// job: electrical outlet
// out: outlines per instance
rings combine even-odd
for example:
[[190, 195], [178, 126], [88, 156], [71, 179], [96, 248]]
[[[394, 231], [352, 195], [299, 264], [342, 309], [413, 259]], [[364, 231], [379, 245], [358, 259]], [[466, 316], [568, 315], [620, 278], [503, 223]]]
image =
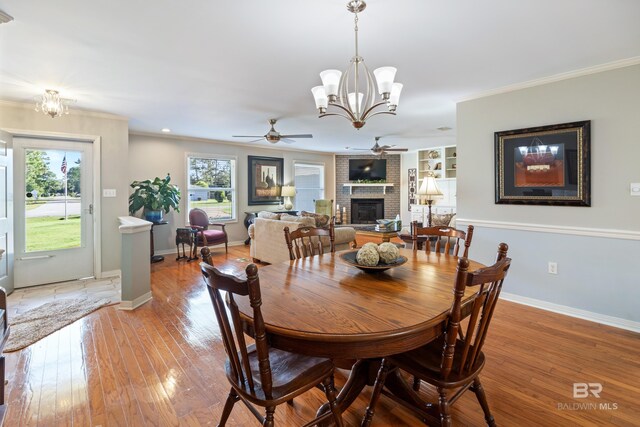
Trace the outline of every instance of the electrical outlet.
[[557, 275], [557, 266], [558, 268], [557, 262], [548, 262], [548, 273], [551, 274]]
[[640, 183], [631, 183], [630, 186], [630, 192], [631, 196], [640, 196]]

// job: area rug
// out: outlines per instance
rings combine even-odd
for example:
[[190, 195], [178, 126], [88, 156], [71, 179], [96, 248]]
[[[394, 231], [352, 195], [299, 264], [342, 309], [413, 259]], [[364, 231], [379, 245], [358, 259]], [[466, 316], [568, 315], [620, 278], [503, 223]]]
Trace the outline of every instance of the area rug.
[[9, 339], [5, 347], [4, 352], [11, 352], [19, 350], [28, 346], [36, 342], [54, 332], [68, 325], [103, 306], [107, 305], [112, 301], [108, 298], [95, 299], [87, 298], [80, 298], [78, 299], [63, 299], [44, 304], [14, 317], [9, 323], [11, 328]]

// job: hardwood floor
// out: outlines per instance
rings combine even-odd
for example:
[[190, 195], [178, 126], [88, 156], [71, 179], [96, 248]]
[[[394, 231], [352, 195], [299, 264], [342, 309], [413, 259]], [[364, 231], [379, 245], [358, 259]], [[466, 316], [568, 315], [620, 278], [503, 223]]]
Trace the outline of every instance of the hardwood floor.
[[[7, 354], [7, 404], [6, 426], [179, 426], [216, 425], [229, 389], [223, 370], [225, 356], [213, 310], [197, 263], [176, 262], [168, 255], [164, 262], [152, 265], [153, 300], [133, 312], [120, 311], [113, 306], [103, 308], [21, 351]], [[497, 308], [486, 346], [487, 364], [481, 377], [495, 420], [502, 426], [640, 425], [640, 357], [640, 335], [633, 333], [508, 302], [502, 300]], [[321, 390], [313, 390], [290, 405], [281, 405], [276, 412], [276, 425], [299, 425], [311, 418], [325, 397]], [[383, 396], [378, 404], [373, 426], [421, 425], [418, 419]], [[453, 407], [454, 425], [483, 425], [482, 412], [472, 393], [466, 393]], [[217, 248], [214, 252], [214, 264], [229, 271], [241, 271], [250, 261], [248, 247], [229, 247], [229, 255]], [[573, 382], [602, 383], [600, 398], [572, 399]], [[359, 425], [370, 394], [369, 387], [344, 416], [347, 425]], [[239, 403], [232, 413], [229, 425], [259, 425], [247, 409]], [[339, 372], [335, 381], [338, 387], [344, 383], [345, 373]], [[423, 384], [423, 393], [431, 395]]]

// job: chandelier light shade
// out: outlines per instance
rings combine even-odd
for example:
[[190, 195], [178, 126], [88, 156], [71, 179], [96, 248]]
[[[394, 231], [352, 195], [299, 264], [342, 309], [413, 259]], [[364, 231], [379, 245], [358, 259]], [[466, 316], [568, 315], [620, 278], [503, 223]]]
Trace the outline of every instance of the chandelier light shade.
[[69, 114], [68, 105], [72, 100], [61, 98], [58, 91], [54, 90], [46, 90], [44, 94], [41, 96], [36, 97], [36, 104], [35, 111], [40, 112], [40, 111], [52, 118], [58, 117], [62, 115]]
[[[347, 9], [355, 15], [354, 21], [355, 41], [355, 55], [351, 60], [349, 68], [343, 73], [338, 70], [332, 69], [326, 70], [320, 73], [322, 84], [311, 89], [320, 117], [335, 115], [341, 116], [351, 121], [356, 130], [362, 128], [370, 117], [380, 114], [395, 114], [403, 84], [394, 82], [397, 69], [389, 66], [381, 67], [373, 71], [373, 76], [366, 66], [363, 58], [359, 56], [358, 43], [358, 13], [363, 11], [367, 7], [364, 0], [352, 0], [347, 3]], [[329, 112], [329, 106], [336, 110]], [[378, 101], [376, 92], [381, 97]]]

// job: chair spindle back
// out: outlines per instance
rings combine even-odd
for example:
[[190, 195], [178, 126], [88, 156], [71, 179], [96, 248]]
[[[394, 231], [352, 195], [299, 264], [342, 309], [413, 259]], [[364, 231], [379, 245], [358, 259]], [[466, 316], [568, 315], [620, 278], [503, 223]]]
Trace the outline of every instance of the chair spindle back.
[[450, 373], [453, 365], [456, 342], [461, 328], [462, 312], [462, 298], [467, 287], [479, 287], [472, 302], [466, 333], [460, 335], [463, 342], [462, 352], [459, 365], [459, 374], [468, 373], [476, 362], [482, 348], [501, 289], [511, 263], [511, 259], [507, 257], [508, 246], [502, 242], [498, 248], [497, 259], [494, 265], [473, 271], [468, 271], [469, 261], [465, 258], [461, 258], [458, 262], [454, 292], [454, 300], [450, 312], [445, 335], [445, 344], [443, 350], [441, 366], [441, 375], [446, 379]]
[[[211, 265], [201, 262], [200, 267], [209, 292], [220, 329], [232, 372], [238, 384], [246, 383], [250, 390], [254, 391], [254, 384], [250, 366], [247, 347], [242, 326], [238, 307], [234, 299], [234, 295], [243, 296], [248, 296], [253, 312], [254, 339], [258, 358], [258, 364], [262, 388], [267, 399], [272, 397], [272, 378], [269, 357], [269, 352], [261, 308], [262, 303], [257, 265], [251, 264], [246, 267], [246, 280], [221, 272]], [[227, 292], [228, 304], [231, 320], [229, 318], [221, 291]], [[202, 253], [204, 257], [204, 251], [204, 247]]]
[[418, 250], [418, 236], [428, 236], [431, 238], [424, 244], [426, 253], [432, 252], [432, 242], [436, 253], [440, 252], [454, 256], [458, 256], [461, 244], [460, 243], [461, 239], [464, 243], [464, 248], [462, 257], [468, 257], [468, 253], [471, 243], [474, 229], [473, 225], [469, 225], [466, 232], [446, 226], [420, 227], [417, 225], [417, 221], [414, 221], [411, 228], [413, 245], [414, 252]]
[[284, 228], [285, 239], [289, 250], [290, 260], [302, 258], [324, 253], [324, 246], [322, 242], [321, 236], [329, 236], [330, 251], [335, 253], [335, 234], [334, 221], [332, 220], [329, 225], [329, 229], [310, 227], [301, 227], [290, 232], [289, 227]]

